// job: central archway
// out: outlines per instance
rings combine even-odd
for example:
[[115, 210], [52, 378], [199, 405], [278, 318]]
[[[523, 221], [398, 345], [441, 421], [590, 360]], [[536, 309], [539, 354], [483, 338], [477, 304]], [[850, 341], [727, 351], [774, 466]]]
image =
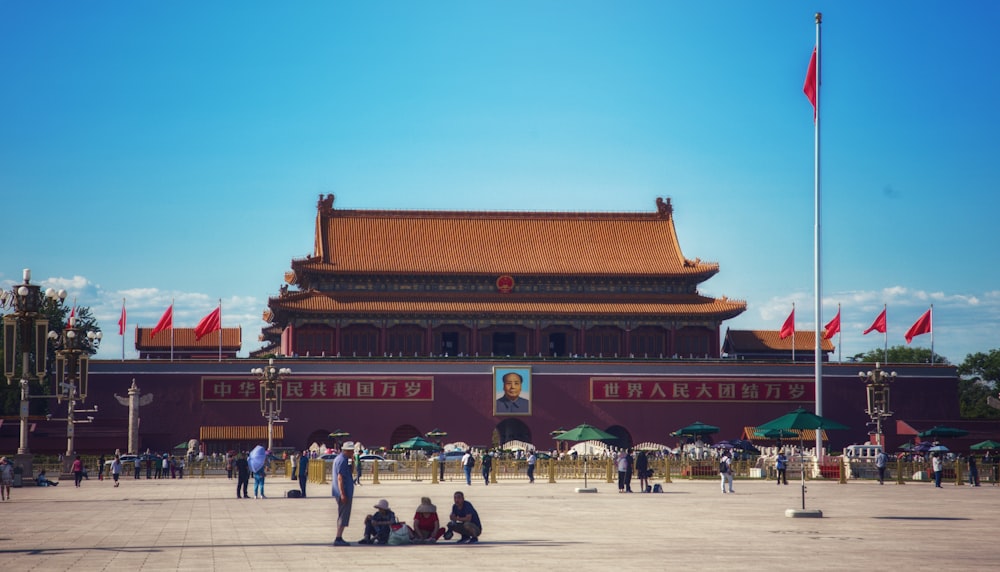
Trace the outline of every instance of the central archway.
[[524, 422], [518, 419], [510, 418], [512, 419], [506, 419], [497, 424], [496, 429], [499, 439], [499, 445], [513, 440], [519, 440], [524, 442], [533, 444], [531, 431]]

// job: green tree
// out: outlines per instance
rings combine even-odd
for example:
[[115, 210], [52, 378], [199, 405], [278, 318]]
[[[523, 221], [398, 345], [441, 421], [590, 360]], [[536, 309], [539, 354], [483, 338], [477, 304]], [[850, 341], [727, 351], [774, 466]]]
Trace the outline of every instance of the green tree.
[[1000, 410], [990, 407], [987, 403], [987, 397], [996, 396], [1000, 387], [1000, 349], [994, 349], [987, 353], [978, 352], [967, 356], [963, 363], [958, 366], [960, 395], [961, 416], [968, 418], [1000, 418]]
[[[861, 354], [857, 354], [853, 357], [855, 361], [868, 362], [895, 363], [931, 363], [931, 353], [930, 349], [924, 348], [918, 348], [900, 345], [889, 347], [887, 352], [881, 348], [877, 348]], [[949, 364], [948, 358], [934, 353], [934, 364]]]

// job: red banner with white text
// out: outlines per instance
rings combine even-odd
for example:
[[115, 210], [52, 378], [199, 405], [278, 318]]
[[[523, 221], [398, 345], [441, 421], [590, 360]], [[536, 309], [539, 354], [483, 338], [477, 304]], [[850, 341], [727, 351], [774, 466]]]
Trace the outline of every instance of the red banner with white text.
[[[424, 401], [434, 401], [433, 377], [415, 376], [341, 376], [303, 377], [289, 376], [282, 380], [282, 400], [287, 401], [391, 401], [395, 402]], [[254, 378], [242, 377], [207, 376], [202, 378], [202, 401], [259, 401], [260, 381]]]
[[591, 377], [591, 401], [618, 402], [744, 402], [752, 403], [771, 402], [805, 403], [814, 401], [815, 387], [813, 383], [797, 379], [705, 379], [701, 378], [685, 379], [672, 378]]

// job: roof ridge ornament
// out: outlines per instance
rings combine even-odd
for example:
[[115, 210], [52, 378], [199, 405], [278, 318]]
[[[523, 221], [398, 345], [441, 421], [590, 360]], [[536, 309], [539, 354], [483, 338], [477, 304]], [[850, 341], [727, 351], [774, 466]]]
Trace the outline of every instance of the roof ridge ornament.
[[324, 195], [320, 193], [317, 208], [321, 214], [327, 215], [331, 215], [334, 209], [333, 204], [334, 206], [335, 195], [331, 193]]
[[656, 201], [657, 209], [657, 214], [661, 217], [668, 217], [672, 216], [673, 210], [670, 197], [667, 197], [665, 201], [662, 197], [657, 197]]

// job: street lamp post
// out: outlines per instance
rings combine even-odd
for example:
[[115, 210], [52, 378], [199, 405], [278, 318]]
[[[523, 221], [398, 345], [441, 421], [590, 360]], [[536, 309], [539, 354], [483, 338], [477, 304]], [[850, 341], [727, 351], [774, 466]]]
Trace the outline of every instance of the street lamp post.
[[268, 451], [273, 450], [273, 423], [278, 422], [287, 422], [287, 419], [279, 419], [282, 406], [282, 376], [292, 373], [289, 368], [278, 368], [274, 366], [274, 361], [272, 357], [266, 367], [250, 369], [250, 373], [258, 376], [260, 385], [260, 402], [261, 414], [268, 420]]
[[58, 403], [67, 400], [67, 446], [63, 469], [66, 473], [75, 453], [75, 425], [93, 422], [93, 416], [88, 415], [86, 419], [76, 419], [76, 413], [95, 413], [99, 411], [96, 405], [91, 409], [76, 409], [76, 402], [85, 402], [88, 390], [89, 357], [99, 344], [102, 338], [101, 332], [95, 331], [84, 332], [75, 326], [75, 319], [71, 318], [69, 326], [63, 330], [61, 336], [52, 331], [48, 335], [56, 347], [55, 395]]
[[4, 340], [3, 346], [4, 358], [4, 374], [10, 386], [18, 375], [18, 364], [20, 364], [20, 404], [19, 411], [20, 431], [17, 461], [21, 466], [27, 479], [32, 478], [32, 457], [28, 443], [29, 398], [46, 396], [30, 396], [29, 380], [43, 380], [46, 374], [48, 319], [44, 317], [43, 311], [47, 306], [60, 304], [67, 296], [66, 291], [49, 288], [43, 293], [39, 285], [31, 283], [31, 269], [23, 269], [23, 283], [12, 287], [10, 291], [0, 290], [0, 307], [13, 307], [14, 311], [3, 316]]
[[877, 361], [874, 370], [865, 372], [859, 372], [858, 377], [866, 385], [867, 395], [867, 407], [866, 412], [870, 415], [871, 422], [875, 427], [875, 435], [874, 444], [884, 446], [883, 420], [893, 415], [889, 408], [890, 404], [890, 398], [889, 383], [896, 379], [896, 372], [884, 372]]

